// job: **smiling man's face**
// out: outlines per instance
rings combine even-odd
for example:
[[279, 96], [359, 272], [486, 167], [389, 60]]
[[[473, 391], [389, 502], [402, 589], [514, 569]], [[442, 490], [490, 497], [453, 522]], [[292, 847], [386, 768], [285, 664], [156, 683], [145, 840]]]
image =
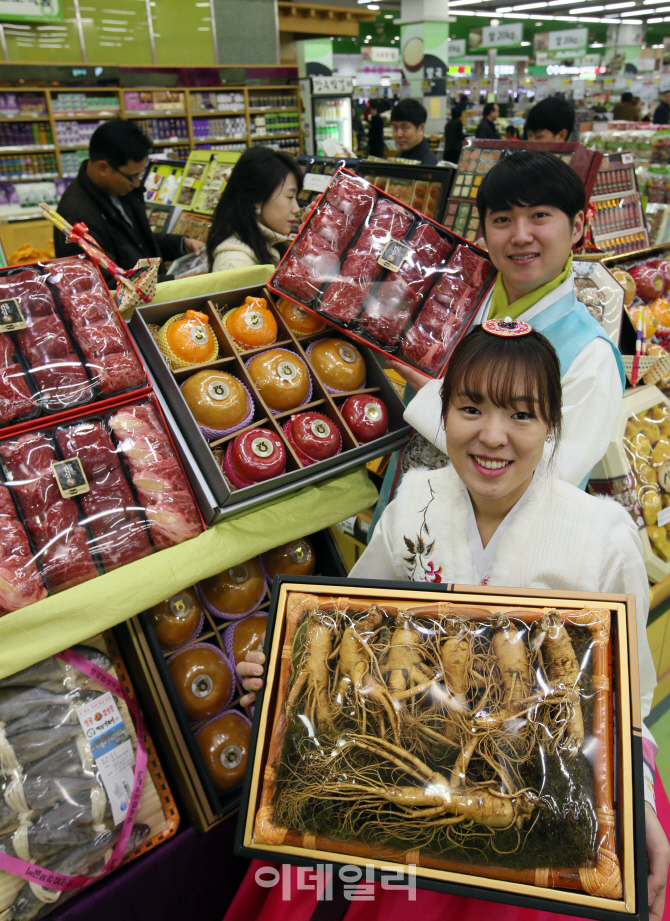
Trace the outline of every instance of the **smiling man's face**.
[[569, 256], [572, 246], [582, 236], [584, 219], [582, 211], [571, 222], [565, 212], [555, 207], [542, 205], [538, 206], [514, 206], [509, 210], [494, 211], [488, 210], [485, 219], [485, 237], [490, 259], [501, 274], [510, 303], [556, 278], [561, 272]]

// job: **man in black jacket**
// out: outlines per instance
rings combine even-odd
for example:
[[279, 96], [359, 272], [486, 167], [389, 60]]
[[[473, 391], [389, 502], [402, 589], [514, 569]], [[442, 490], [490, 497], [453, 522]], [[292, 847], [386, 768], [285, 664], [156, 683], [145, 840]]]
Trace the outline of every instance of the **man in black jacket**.
[[660, 102], [655, 111], [652, 119], [653, 123], [658, 124], [666, 125], [670, 124], [670, 91], [659, 94], [661, 102]]
[[[162, 257], [163, 263], [159, 270], [159, 280], [164, 279], [164, 264], [186, 253], [198, 253], [205, 245], [192, 238], [166, 233], [154, 234], [150, 229], [145, 210], [144, 189], [141, 183], [147, 164], [151, 141], [134, 123], [115, 118], [100, 125], [91, 136], [89, 147], [89, 159], [82, 163], [77, 176], [70, 184], [61, 198], [57, 210], [71, 224], [84, 223], [92, 236], [108, 256], [123, 269], [131, 269], [141, 258]], [[81, 254], [81, 249], [75, 244], [69, 244], [61, 231], [54, 229], [54, 241], [56, 256], [60, 257]]]
[[475, 137], [479, 139], [496, 140], [501, 138], [495, 126], [495, 122], [499, 115], [499, 106], [495, 103], [488, 103], [484, 105], [483, 116], [475, 132]]
[[425, 108], [418, 100], [411, 98], [400, 100], [391, 111], [391, 123], [393, 138], [398, 149], [398, 157], [405, 159], [418, 161], [423, 165], [433, 166], [437, 164], [437, 158], [424, 136], [425, 125], [427, 118], [427, 112]]

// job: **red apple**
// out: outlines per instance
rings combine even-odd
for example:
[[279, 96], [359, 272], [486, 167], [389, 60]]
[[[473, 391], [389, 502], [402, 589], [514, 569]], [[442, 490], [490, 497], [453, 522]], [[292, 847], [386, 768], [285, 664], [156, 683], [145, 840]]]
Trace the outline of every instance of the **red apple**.
[[384, 403], [376, 397], [369, 394], [360, 394], [348, 398], [340, 408], [341, 413], [355, 437], [361, 443], [367, 443], [380, 437], [388, 431], [388, 416]]
[[314, 412], [306, 412], [293, 415], [285, 425], [284, 430], [287, 440], [293, 448], [301, 463], [305, 466], [324, 460], [340, 453], [342, 442], [341, 432], [337, 425], [327, 416]]
[[653, 300], [660, 296], [664, 287], [664, 280], [663, 275], [660, 270], [646, 265], [632, 268], [629, 272], [635, 281], [637, 295], [641, 300], [648, 302]]
[[239, 488], [268, 480], [285, 472], [286, 456], [283, 445], [278, 435], [268, 429], [256, 428], [242, 433], [230, 442], [226, 451], [224, 469], [230, 480]]

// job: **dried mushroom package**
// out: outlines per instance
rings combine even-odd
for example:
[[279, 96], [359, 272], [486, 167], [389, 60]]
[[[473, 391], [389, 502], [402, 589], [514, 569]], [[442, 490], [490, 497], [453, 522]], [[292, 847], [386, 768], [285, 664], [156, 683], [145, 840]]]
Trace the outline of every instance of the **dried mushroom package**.
[[560, 889], [591, 908], [590, 895], [631, 904], [630, 879], [623, 876], [623, 800], [615, 794], [614, 708], [613, 681], [617, 627], [607, 606], [578, 608], [522, 607], [449, 603], [410, 605], [311, 595], [287, 591], [281, 641], [273, 643], [278, 659], [271, 707], [262, 706], [272, 730], [266, 764], [258, 763], [258, 789], [246, 827], [248, 846], [300, 856], [300, 848], [330, 859], [374, 859], [416, 865], [418, 874], [430, 878], [432, 870], [466, 874], [472, 885], [491, 885], [491, 879], [528, 885], [534, 897], [561, 898]]

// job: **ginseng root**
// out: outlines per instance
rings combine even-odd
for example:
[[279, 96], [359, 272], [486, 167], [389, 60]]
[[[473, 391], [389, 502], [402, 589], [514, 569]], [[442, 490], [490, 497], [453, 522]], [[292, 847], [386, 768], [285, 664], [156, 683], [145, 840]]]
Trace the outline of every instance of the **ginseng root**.
[[317, 729], [322, 730], [332, 725], [332, 713], [329, 694], [329, 686], [330, 672], [328, 662], [331, 655], [336, 634], [336, 621], [332, 615], [321, 611], [315, 611], [309, 617], [306, 628], [304, 649], [287, 698], [286, 707], [287, 715], [293, 712], [304, 690], [311, 723]]
[[504, 691], [500, 716], [508, 720], [527, 706], [531, 693], [532, 683], [525, 632], [518, 629], [508, 617], [501, 615], [496, 620], [496, 628], [493, 634], [492, 647], [500, 669]]
[[365, 735], [367, 723], [367, 701], [376, 702], [385, 713], [397, 743], [398, 740], [398, 716], [392, 699], [381, 679], [381, 675], [376, 676], [371, 672], [378, 671], [377, 661], [368, 644], [382, 625], [382, 614], [376, 606], [372, 606], [365, 616], [353, 622], [344, 630], [339, 648], [339, 654], [334, 683], [335, 691], [333, 696], [335, 704], [342, 708], [345, 700], [352, 698], [350, 702], [356, 711], [360, 710], [361, 730]]
[[562, 735], [568, 736], [564, 745], [571, 757], [576, 756], [584, 741], [584, 725], [579, 692], [580, 668], [573, 646], [561, 619], [557, 612], [549, 612], [540, 622], [539, 626], [543, 634], [541, 649], [546, 675], [554, 693], [564, 691], [563, 705], [567, 708], [567, 717], [556, 719], [558, 731], [557, 745]]
[[397, 624], [391, 638], [391, 646], [384, 670], [387, 677], [387, 683], [390, 694], [397, 701], [403, 701], [409, 698], [413, 698], [431, 689], [437, 676], [424, 665], [421, 647], [422, 638], [412, 620], [411, 615], [401, 612], [397, 615]]

